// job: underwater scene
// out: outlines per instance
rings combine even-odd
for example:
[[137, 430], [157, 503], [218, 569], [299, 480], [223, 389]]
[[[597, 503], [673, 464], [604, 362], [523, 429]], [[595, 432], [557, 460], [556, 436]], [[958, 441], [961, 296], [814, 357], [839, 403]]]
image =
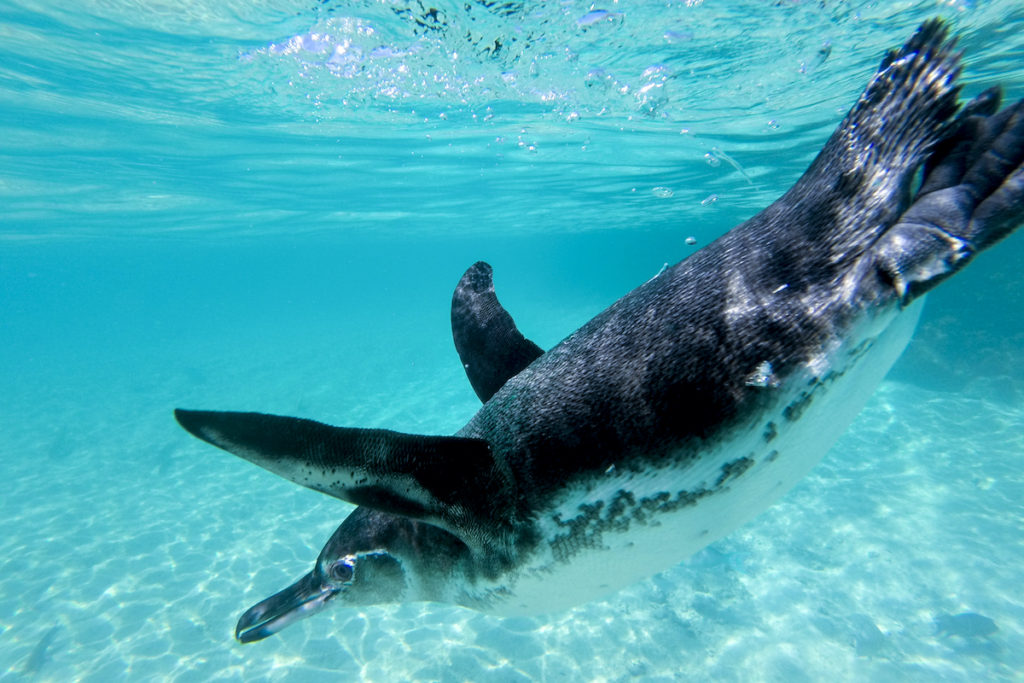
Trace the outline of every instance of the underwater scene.
[[[302, 486], [193, 438], [175, 421], [175, 408], [246, 411], [301, 417], [334, 425], [440, 436], [458, 433], [482, 406], [451, 337], [452, 294], [467, 268], [481, 259], [493, 266], [496, 292], [524, 335], [547, 351], [628, 292], [703, 248], [783, 195], [809, 166], [890, 51], [932, 16], [946, 19], [964, 54], [962, 101], [999, 84], [1006, 105], [1024, 98], [1024, 3], [1008, 0], [688, 0], [580, 2], [573, 0], [78, 0], [0, 0], [0, 681], [1007, 681], [1024, 679], [1024, 232], [1010, 235], [930, 294], [911, 343], [842, 437], [806, 477], [767, 510], [677, 565], [577, 606], [532, 616], [499, 616], [445, 602], [405, 601], [331, 606], [258, 642], [240, 644], [234, 630], [243, 612], [309, 573], [326, 541], [356, 506]], [[639, 561], [627, 551], [605, 555], [610, 576]]]

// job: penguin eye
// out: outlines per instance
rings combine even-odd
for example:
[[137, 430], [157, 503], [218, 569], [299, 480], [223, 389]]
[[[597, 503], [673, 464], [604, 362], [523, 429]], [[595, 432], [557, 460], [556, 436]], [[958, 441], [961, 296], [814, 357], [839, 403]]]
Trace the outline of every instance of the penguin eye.
[[344, 559], [340, 559], [333, 564], [329, 570], [329, 574], [332, 579], [341, 583], [347, 583], [351, 581], [354, 573], [354, 567], [350, 560]]

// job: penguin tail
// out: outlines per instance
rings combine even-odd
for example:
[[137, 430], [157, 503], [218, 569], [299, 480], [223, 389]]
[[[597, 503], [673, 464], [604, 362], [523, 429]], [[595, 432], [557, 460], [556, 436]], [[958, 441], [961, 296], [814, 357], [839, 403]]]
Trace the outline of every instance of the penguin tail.
[[811, 253], [813, 270], [835, 278], [870, 268], [883, 286], [890, 286], [904, 306], [965, 266], [973, 256], [1010, 234], [1024, 221], [1024, 100], [1000, 110], [1000, 89], [986, 90], [961, 108], [958, 102], [961, 58], [943, 20], [935, 19], [924, 22], [903, 46], [886, 54], [875, 76], [804, 175], [785, 195], [752, 220], [755, 237], [776, 230], [772, 244], [777, 258], [800, 261]]
[[904, 304], [925, 293], [969, 263], [975, 255], [1009, 235], [1024, 222], [1024, 99], [999, 111], [1001, 93], [998, 87], [984, 92], [966, 105], [953, 132], [940, 142], [925, 165], [922, 183], [909, 207], [882, 237], [874, 249], [877, 271], [883, 279], [891, 282]]
[[787, 193], [751, 221], [761, 226], [784, 226], [777, 242], [811, 244], [824, 261], [815, 266], [841, 272], [860, 259], [911, 204], [913, 180], [929, 155], [957, 127], [960, 55], [944, 21], [935, 19], [923, 23], [901, 48], [887, 53], [873, 78], [802, 177]]

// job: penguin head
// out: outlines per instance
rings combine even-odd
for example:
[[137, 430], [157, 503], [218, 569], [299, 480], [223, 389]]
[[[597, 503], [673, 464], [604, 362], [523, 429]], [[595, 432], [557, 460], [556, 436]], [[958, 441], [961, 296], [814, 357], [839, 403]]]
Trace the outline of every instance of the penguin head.
[[329, 605], [366, 605], [405, 601], [438, 599], [446, 581], [463, 570], [459, 559], [469, 551], [463, 544], [445, 531], [422, 522], [358, 506], [335, 531], [322, 550], [312, 571], [287, 588], [249, 608], [239, 619], [235, 635], [240, 642], [246, 643], [264, 639], [299, 620], [321, 611]]

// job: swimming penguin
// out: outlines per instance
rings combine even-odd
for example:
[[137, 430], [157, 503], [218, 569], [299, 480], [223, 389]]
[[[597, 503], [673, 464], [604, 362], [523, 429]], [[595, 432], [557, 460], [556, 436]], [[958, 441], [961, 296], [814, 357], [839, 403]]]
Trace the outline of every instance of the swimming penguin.
[[415, 600], [445, 601], [504, 616], [555, 611], [592, 600], [674, 565], [749, 520], [795, 485], [844, 432], [905, 347], [914, 330], [925, 293], [1019, 226], [1024, 216], [1024, 101], [1000, 110], [1000, 90], [991, 89], [958, 107], [960, 59], [942, 21], [924, 23], [902, 48], [888, 53], [860, 98], [800, 180], [775, 203], [706, 247], [636, 288], [546, 353], [523, 336], [495, 296], [491, 267], [478, 262], [464, 274], [453, 297], [452, 324], [456, 347], [483, 408], [454, 436], [422, 436], [377, 429], [338, 428], [309, 420], [253, 413], [177, 410], [176, 419], [191, 434], [293, 481], [357, 505], [328, 541], [311, 572], [292, 586], [247, 610], [239, 620], [235, 636], [244, 643], [262, 639], [330, 604], [358, 605]]

